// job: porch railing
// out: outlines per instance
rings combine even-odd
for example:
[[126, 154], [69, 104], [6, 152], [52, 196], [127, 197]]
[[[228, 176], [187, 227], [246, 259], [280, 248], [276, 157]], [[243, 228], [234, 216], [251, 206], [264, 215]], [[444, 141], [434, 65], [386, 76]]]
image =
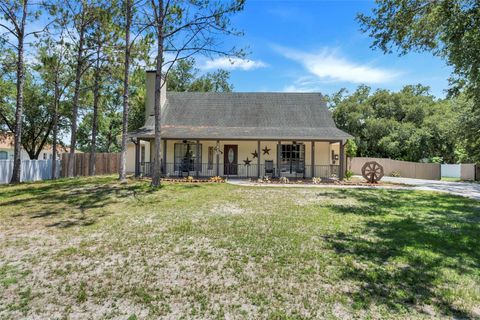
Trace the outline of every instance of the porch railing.
[[[185, 177], [189, 176], [196, 177], [209, 177], [218, 176], [236, 178], [253, 178], [269, 176], [279, 178], [277, 177], [299, 178], [297, 179], [314, 177], [323, 178], [337, 178], [339, 175], [339, 165], [315, 165], [313, 177], [312, 174], [312, 165], [306, 165], [302, 168], [289, 169], [284, 166], [268, 165], [262, 164], [259, 166], [256, 164], [247, 165], [243, 164], [230, 165], [218, 164], [218, 174], [217, 171], [217, 164], [206, 163], [182, 165], [177, 163], [167, 163], [166, 166], [162, 166], [161, 175], [165, 177]], [[140, 174], [143, 176], [151, 176], [153, 168], [153, 163], [143, 161], [140, 165]]]

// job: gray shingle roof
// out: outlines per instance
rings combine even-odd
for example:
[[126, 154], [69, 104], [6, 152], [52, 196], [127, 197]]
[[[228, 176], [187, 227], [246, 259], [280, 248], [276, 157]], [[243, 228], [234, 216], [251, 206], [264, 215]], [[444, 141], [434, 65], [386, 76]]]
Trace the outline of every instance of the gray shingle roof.
[[[350, 136], [337, 128], [321, 94], [317, 93], [218, 93], [168, 92], [166, 104], [162, 116], [162, 136], [166, 138], [185, 139], [268, 139], [274, 140], [279, 139], [293, 140], [310, 139], [340, 140], [349, 138]], [[152, 116], [147, 119], [144, 127], [132, 133], [132, 136], [145, 137], [154, 137], [154, 120]]]

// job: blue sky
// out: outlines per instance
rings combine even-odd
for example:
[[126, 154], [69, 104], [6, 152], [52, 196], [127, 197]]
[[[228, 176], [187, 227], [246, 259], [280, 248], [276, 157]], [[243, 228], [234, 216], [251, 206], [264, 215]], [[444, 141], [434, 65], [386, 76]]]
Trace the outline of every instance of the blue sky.
[[251, 53], [248, 57], [249, 61], [238, 61], [233, 65], [223, 59], [205, 62], [199, 59], [200, 67], [205, 70], [223, 67], [231, 70], [231, 79], [235, 91], [253, 92], [258, 91], [278, 91], [321, 92], [327, 95], [344, 87], [351, 91], [363, 83], [375, 88], [384, 88], [396, 90], [407, 84], [423, 84], [431, 87], [431, 93], [442, 98], [448, 85], [448, 78], [451, 70], [444, 62], [428, 53], [415, 54], [399, 57], [395, 54], [387, 55], [378, 50], [369, 49], [373, 40], [361, 32], [355, 18], [358, 12], [368, 13], [374, 5], [373, 1], [352, 0], [326, 1], [321, 0], [301, 1], [285, 1], [247, 0], [246, 9], [233, 18], [234, 25], [246, 33], [243, 37], [233, 39], [231, 43], [241, 47], [247, 47]]

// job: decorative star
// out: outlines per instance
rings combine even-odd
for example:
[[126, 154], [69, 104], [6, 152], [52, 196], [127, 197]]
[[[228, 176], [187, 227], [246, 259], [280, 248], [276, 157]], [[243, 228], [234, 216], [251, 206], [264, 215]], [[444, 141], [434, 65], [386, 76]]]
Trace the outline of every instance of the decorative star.
[[256, 150], [252, 153], [250, 154], [252, 154], [252, 158], [254, 159], [258, 157], [258, 154]]
[[263, 153], [263, 155], [264, 155], [268, 154], [268, 156], [271, 149], [269, 149], [266, 145], [264, 149], [262, 149]]
[[248, 158], [247, 156], [246, 160], [243, 160], [245, 165], [249, 166], [251, 162], [252, 161], [248, 159]]

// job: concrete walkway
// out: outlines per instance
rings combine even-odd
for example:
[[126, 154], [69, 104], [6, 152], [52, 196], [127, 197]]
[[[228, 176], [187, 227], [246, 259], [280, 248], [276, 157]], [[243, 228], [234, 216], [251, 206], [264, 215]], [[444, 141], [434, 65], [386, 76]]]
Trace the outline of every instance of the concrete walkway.
[[246, 180], [229, 179], [228, 183], [236, 185], [245, 186], [276, 187], [301, 187], [324, 188], [378, 188], [400, 190], [418, 190], [442, 192], [474, 199], [480, 200], [480, 183], [453, 182], [429, 180], [389, 177], [384, 177], [382, 181], [401, 184], [405, 184], [405, 186], [400, 185], [378, 186], [332, 185], [327, 184], [313, 185], [279, 184], [265, 184], [253, 182]]

